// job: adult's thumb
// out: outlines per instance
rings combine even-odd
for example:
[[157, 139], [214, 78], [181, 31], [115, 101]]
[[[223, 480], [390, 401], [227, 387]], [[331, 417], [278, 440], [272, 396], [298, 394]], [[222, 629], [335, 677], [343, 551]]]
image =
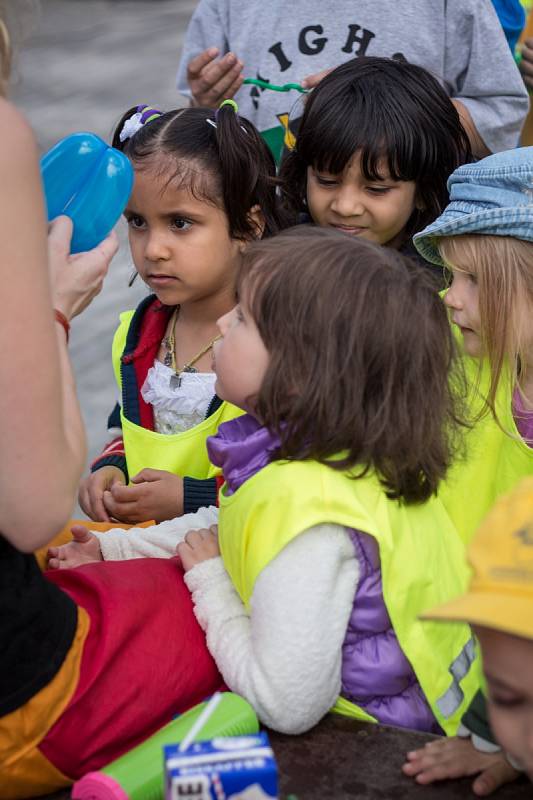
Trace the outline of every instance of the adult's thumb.
[[59, 252], [66, 255], [70, 254], [70, 248], [73, 230], [73, 224], [71, 219], [65, 215], [61, 215], [53, 220], [49, 227], [48, 239], [49, 245], [53, 247]]

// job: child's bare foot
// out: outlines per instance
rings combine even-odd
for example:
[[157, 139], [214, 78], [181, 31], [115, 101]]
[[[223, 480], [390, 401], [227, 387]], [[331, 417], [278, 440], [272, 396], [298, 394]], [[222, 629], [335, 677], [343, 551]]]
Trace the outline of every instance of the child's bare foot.
[[509, 763], [502, 752], [484, 753], [475, 748], [470, 738], [450, 737], [429, 742], [421, 750], [412, 751], [407, 754], [407, 761], [402, 768], [403, 773], [414, 778], [419, 784], [427, 784], [441, 780], [458, 778], [477, 774], [472, 786], [473, 792], [479, 796], [489, 795], [502, 785], [516, 779], [520, 775]]
[[69, 568], [75, 567], [85, 564], [103, 560], [98, 538], [85, 527], [81, 525], [75, 525], [70, 529], [74, 540], [58, 547], [49, 548], [48, 553], [48, 568], [52, 569]]

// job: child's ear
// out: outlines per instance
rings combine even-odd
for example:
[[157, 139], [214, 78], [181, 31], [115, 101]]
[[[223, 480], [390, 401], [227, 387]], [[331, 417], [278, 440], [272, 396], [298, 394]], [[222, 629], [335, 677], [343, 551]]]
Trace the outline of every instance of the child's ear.
[[426, 204], [421, 196], [417, 193], [415, 197], [415, 206], [416, 210], [421, 211], [425, 211], [427, 207], [426, 208]]
[[240, 251], [243, 252], [251, 240], [260, 239], [263, 234], [266, 222], [261, 208], [259, 204], [256, 204], [248, 211], [247, 218], [252, 228], [253, 232], [250, 237], [250, 239], [244, 239], [240, 241], [239, 246]]
[[264, 230], [266, 222], [261, 208], [259, 204], [255, 204], [249, 211], [248, 214], [248, 218], [254, 230], [254, 238], [259, 239], [262, 237]]

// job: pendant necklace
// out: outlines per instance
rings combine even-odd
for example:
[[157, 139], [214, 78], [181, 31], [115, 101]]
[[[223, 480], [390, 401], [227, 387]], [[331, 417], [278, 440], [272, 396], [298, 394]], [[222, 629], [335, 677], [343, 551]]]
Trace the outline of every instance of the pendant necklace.
[[170, 321], [169, 333], [163, 338], [162, 343], [166, 350], [163, 362], [167, 367], [171, 367], [174, 373], [170, 379], [170, 388], [175, 389], [181, 386], [183, 373], [196, 373], [199, 371], [193, 366], [197, 361], [212, 348], [213, 344], [220, 338], [220, 334], [216, 336], [181, 368], [177, 367], [176, 359], [175, 336], [175, 325], [178, 317], [179, 307], [175, 308]]

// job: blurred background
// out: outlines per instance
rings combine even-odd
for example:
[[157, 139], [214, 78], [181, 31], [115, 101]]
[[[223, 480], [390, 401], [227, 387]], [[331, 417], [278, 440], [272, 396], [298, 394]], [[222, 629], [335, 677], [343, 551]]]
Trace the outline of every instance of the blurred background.
[[[125, 110], [134, 105], [145, 102], [165, 110], [183, 105], [184, 101], [175, 88], [175, 79], [184, 34], [197, 0], [44, 0], [27, 4], [18, 43], [10, 95], [31, 121], [42, 153], [70, 132], [90, 130], [108, 141], [115, 124]], [[130, 289], [127, 283], [133, 271], [128, 249], [125, 223], [121, 220], [118, 227], [121, 247], [112, 264], [102, 293], [83, 314], [73, 322], [70, 348], [76, 374], [79, 395], [87, 429], [90, 461], [97, 455], [106, 439], [106, 422], [117, 396], [111, 364], [111, 342], [120, 311], [135, 307], [147, 291], [139, 278]]]

